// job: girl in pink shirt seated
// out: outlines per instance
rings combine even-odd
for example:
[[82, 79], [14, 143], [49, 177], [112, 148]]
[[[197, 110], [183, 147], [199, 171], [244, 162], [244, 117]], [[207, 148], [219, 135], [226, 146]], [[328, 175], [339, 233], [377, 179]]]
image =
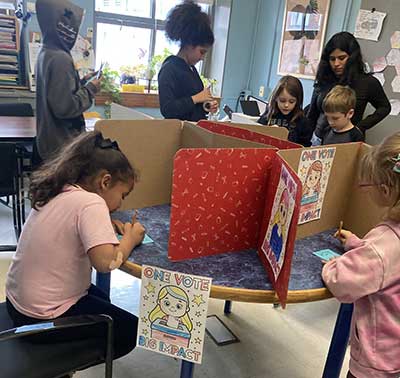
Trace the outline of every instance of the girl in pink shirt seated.
[[[99, 132], [89, 132], [81, 135], [63, 149], [60, 154], [33, 173], [30, 188], [30, 195], [32, 202], [32, 210], [25, 224], [20, 238], [15, 256], [8, 273], [6, 285], [7, 309], [16, 327], [56, 318], [86, 314], [108, 314], [113, 318], [115, 359], [130, 352], [135, 346], [137, 327], [137, 317], [111, 304], [108, 296], [90, 283], [92, 267], [101, 272], [109, 272], [123, 263], [128, 257], [135, 246], [142, 242], [144, 235], [144, 227], [134, 219], [132, 223], [119, 224], [119, 229], [123, 235], [121, 241], [116, 237], [111, 219], [110, 213], [120, 207], [122, 201], [133, 189], [136, 176], [135, 171], [116, 143], [102, 137]], [[105, 335], [104, 329], [90, 329], [71, 330], [68, 339]]]
[[351, 353], [349, 378], [398, 378], [400, 374], [400, 133], [398, 132], [384, 140], [382, 144], [372, 148], [362, 161], [361, 170], [361, 186], [368, 190], [371, 198], [377, 205], [388, 209], [385, 220], [370, 231], [364, 238], [360, 239], [349, 231], [343, 230], [336, 235], [344, 245], [347, 252], [343, 255], [326, 263], [322, 272], [323, 280], [334, 296], [344, 303], [354, 303], [354, 308], [351, 331]]

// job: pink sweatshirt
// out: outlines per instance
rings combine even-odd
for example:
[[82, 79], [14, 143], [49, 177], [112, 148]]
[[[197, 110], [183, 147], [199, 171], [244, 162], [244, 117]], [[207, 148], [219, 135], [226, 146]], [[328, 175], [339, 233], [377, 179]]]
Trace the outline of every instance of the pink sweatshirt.
[[400, 224], [388, 221], [373, 228], [362, 240], [353, 235], [347, 240], [345, 248], [348, 252], [336, 259], [329, 261], [323, 268], [322, 277], [328, 288], [339, 301], [346, 303], [354, 303], [354, 309], [351, 330], [351, 348], [350, 371], [356, 378], [400, 378]]

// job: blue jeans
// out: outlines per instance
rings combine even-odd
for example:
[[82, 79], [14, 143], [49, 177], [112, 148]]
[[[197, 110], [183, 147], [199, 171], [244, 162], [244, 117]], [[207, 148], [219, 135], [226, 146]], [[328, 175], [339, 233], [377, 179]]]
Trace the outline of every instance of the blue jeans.
[[311, 139], [311, 145], [314, 146], [320, 146], [322, 143], [322, 139], [318, 137], [315, 133], [316, 132], [314, 132]]

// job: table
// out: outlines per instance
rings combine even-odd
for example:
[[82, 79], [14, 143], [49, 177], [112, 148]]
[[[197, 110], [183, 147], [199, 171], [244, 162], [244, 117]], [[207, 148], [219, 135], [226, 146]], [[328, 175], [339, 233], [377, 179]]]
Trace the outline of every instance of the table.
[[[224, 311], [229, 314], [231, 307], [231, 301], [239, 301], [259, 303], [277, 303], [278, 299], [268, 279], [255, 250], [250, 250], [223, 254], [176, 262], [172, 262], [167, 258], [170, 213], [170, 206], [162, 205], [139, 210], [138, 219], [145, 227], [149, 236], [153, 239], [155, 243], [142, 245], [134, 249], [132, 253], [121, 269], [129, 274], [141, 278], [141, 265], [146, 264], [187, 273], [208, 276], [213, 278], [210, 297], [226, 300]], [[297, 303], [321, 300], [332, 297], [331, 293], [327, 290], [321, 278], [322, 262], [311, 252], [324, 248], [329, 248], [340, 253], [341, 249], [339, 242], [332, 235], [334, 231], [330, 230], [296, 241], [288, 292], [287, 303]], [[339, 311], [322, 378], [338, 378], [347, 348], [352, 310], [352, 305], [342, 305]], [[193, 363], [182, 361], [181, 378], [188, 378], [193, 376]], [[129, 222], [134, 214], [134, 210], [114, 213], [112, 217]], [[109, 290], [109, 275], [99, 275], [97, 283], [104, 289]]]
[[0, 142], [32, 142], [36, 135], [36, 117], [10, 117], [0, 116]]

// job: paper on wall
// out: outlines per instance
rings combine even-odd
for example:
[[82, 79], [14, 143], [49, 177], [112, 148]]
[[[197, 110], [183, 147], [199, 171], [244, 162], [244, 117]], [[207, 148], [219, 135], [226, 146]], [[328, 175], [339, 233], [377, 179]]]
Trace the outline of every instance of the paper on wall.
[[298, 171], [298, 175], [302, 183], [303, 190], [302, 195], [300, 211], [299, 224], [307, 223], [307, 222], [321, 218], [322, 209], [325, 195], [336, 150], [336, 147], [326, 147], [322, 148], [304, 150], [301, 155]]
[[384, 57], [380, 57], [376, 59], [375, 60], [373, 63], [373, 72], [376, 73], [384, 71], [387, 66], [386, 58]]
[[378, 79], [378, 80], [382, 86], [384, 86], [385, 80], [384, 74], [382, 73], [376, 73], [372, 75], [377, 79]]
[[399, 115], [400, 113], [400, 100], [395, 99], [391, 99], [390, 102], [391, 106], [391, 110], [390, 115], [395, 116]]
[[209, 296], [212, 282], [210, 278], [177, 272], [151, 266], [142, 265], [142, 275], [140, 305], [140, 312], [137, 337], [137, 345], [142, 348], [173, 357], [200, 364], [202, 360], [204, 339]]
[[400, 31], [395, 31], [391, 37], [391, 46], [394, 50], [394, 48], [400, 49]]
[[386, 13], [376, 11], [372, 12], [370, 10], [360, 9], [357, 17], [354, 36], [357, 38], [365, 39], [369, 40], [378, 41], [382, 28], [383, 22], [386, 16]]
[[392, 82], [391, 84], [392, 86], [393, 92], [398, 92], [396, 93], [400, 92], [400, 76], [395, 76], [395, 77]]
[[400, 50], [398, 49], [391, 49], [387, 55], [386, 58], [387, 64], [393, 66], [400, 65]]
[[292, 219], [295, 203], [297, 185], [286, 167], [282, 165], [280, 177], [277, 189], [275, 195], [268, 228], [261, 248], [270, 264], [276, 281], [282, 269], [285, 259], [286, 245], [290, 226]]

